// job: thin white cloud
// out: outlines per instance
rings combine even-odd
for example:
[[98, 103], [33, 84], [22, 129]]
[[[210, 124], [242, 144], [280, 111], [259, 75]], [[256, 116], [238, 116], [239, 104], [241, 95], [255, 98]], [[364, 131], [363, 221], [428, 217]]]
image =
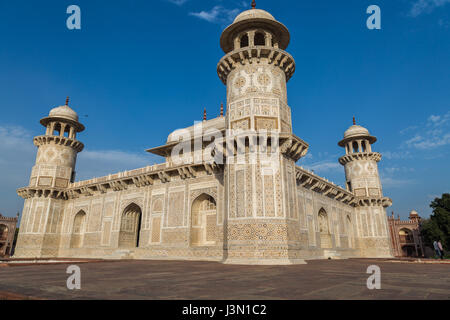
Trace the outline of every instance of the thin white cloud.
[[396, 173], [400, 173], [404, 172], [405, 173], [414, 172], [415, 170], [414, 168], [410, 168], [406, 167], [402, 166], [404, 167], [391, 167], [383, 168], [382, 173], [383, 174], [388, 176]]
[[32, 134], [24, 128], [19, 126], [0, 125], [0, 171], [1, 175], [0, 192], [0, 211], [3, 215], [12, 216], [22, 209], [23, 201], [16, 193], [16, 189], [25, 186], [28, 182], [31, 169], [34, 164], [37, 149], [32, 142]]
[[405, 141], [405, 145], [410, 148], [413, 148], [422, 150], [431, 149], [448, 145], [450, 145], [450, 111], [445, 114], [441, 115], [430, 115], [424, 125], [418, 126], [419, 129], [415, 132], [413, 136]]
[[94, 177], [104, 176], [118, 172], [130, 170], [143, 167], [154, 164], [154, 163], [164, 161], [163, 159], [153, 155], [142, 153], [125, 152], [118, 150], [86, 150], [79, 154], [77, 164], [77, 180], [81, 180], [90, 179]]
[[406, 142], [407, 145], [418, 149], [431, 149], [444, 146], [450, 144], [450, 133], [448, 133], [442, 136], [434, 135], [428, 137], [416, 136]]
[[343, 170], [342, 164], [341, 166], [337, 161], [322, 161], [310, 164], [305, 164], [304, 167], [309, 170], [313, 170], [316, 173], [328, 172], [330, 171]]
[[[0, 171], [1, 175], [0, 192], [0, 212], [5, 215], [14, 216], [17, 211], [21, 211], [23, 206], [23, 201], [16, 193], [16, 189], [27, 185], [33, 164], [34, 166], [37, 149], [33, 144], [33, 134], [26, 129], [20, 126], [14, 126], [0, 125]], [[83, 151], [78, 155], [76, 167], [77, 175], [77, 180], [82, 180], [127, 170], [130, 170], [165, 161], [160, 157], [143, 152], [127, 152], [120, 150], [90, 150], [88, 149]]]
[[313, 156], [311, 152], [308, 152], [303, 158], [304, 160], [309, 159], [309, 160], [314, 158], [313, 157]]
[[430, 13], [439, 7], [445, 6], [445, 5], [450, 3], [450, 0], [416, 0], [412, 5], [410, 10], [409, 12], [409, 16], [414, 17], [416, 17], [422, 14], [426, 13]]
[[407, 159], [412, 158], [411, 152], [409, 151], [401, 151], [403, 152], [397, 151], [383, 151], [385, 152], [380, 152], [384, 158], [391, 160], [402, 159]]
[[401, 130], [400, 133], [401, 134], [403, 135], [407, 133], [408, 132], [412, 131], [418, 128], [418, 126], [410, 126], [406, 128]]
[[402, 187], [416, 183], [416, 181], [412, 179], [401, 179], [392, 177], [384, 176], [383, 175], [380, 177], [383, 188], [387, 187], [388, 188]]
[[219, 5], [212, 7], [212, 9], [208, 11], [192, 12], [188, 14], [212, 23], [222, 24], [226, 24], [231, 23], [240, 11], [239, 9], [227, 9]]
[[446, 124], [450, 122], [450, 111], [443, 115], [430, 115], [429, 119], [428, 117], [428, 122], [427, 124], [428, 126], [441, 127]]
[[167, 1], [176, 5], [181, 6], [189, 0], [167, 0]]

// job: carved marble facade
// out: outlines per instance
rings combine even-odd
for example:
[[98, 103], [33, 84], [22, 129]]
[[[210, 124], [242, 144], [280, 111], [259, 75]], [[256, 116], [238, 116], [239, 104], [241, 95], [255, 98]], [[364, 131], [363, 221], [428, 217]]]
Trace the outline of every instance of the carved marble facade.
[[[54, 109], [40, 122], [47, 128], [46, 135], [34, 138], [38, 153], [28, 186], [17, 191], [25, 200], [16, 257], [68, 257], [158, 259], [196, 259], [248, 264], [282, 264], [303, 263], [309, 259], [361, 257], [390, 257], [391, 253], [385, 210], [391, 200], [383, 196], [377, 168], [381, 155], [371, 150], [371, 144], [375, 142], [366, 129], [355, 125], [349, 128], [339, 144], [345, 148], [345, 155], [338, 160], [345, 168], [347, 187], [342, 188], [297, 165], [297, 161], [307, 153], [308, 144], [293, 134], [291, 112], [287, 99], [286, 84], [295, 71], [295, 60], [286, 51], [290, 37], [287, 28], [266, 11], [251, 9], [240, 14], [222, 34], [221, 45], [225, 53], [217, 67], [219, 77], [227, 87], [227, 111], [225, 116], [203, 121], [203, 130], [198, 136], [195, 126], [183, 130], [194, 135], [187, 143], [194, 145], [197, 137], [204, 137], [207, 128], [214, 128], [236, 142], [239, 136], [229, 136], [228, 129], [239, 130], [244, 135], [243, 162], [236, 161], [237, 149], [233, 149], [224, 163], [204, 161], [203, 152], [207, 145], [201, 142], [202, 152], [186, 152], [184, 156], [192, 156], [197, 161], [177, 164], [171, 154], [179, 147], [180, 130], [174, 131], [164, 145], [147, 150], [166, 159], [164, 163], [75, 183], [74, 176], [77, 153], [82, 151], [84, 145], [75, 138], [84, 128], [68, 104]], [[256, 139], [256, 146], [264, 144], [271, 153], [277, 144], [279, 149], [268, 162], [260, 160], [250, 161], [255, 146], [251, 142], [253, 133], [264, 132], [276, 133], [276, 144]]]

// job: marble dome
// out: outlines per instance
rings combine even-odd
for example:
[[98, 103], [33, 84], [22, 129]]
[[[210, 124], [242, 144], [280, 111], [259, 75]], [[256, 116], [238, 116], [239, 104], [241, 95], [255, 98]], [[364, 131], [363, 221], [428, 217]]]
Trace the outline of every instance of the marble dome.
[[78, 116], [76, 112], [68, 106], [66, 105], [62, 106], [60, 106], [52, 109], [49, 114], [49, 117], [57, 117], [75, 121], [78, 121]]
[[197, 127], [197, 130], [201, 130], [200, 132], [197, 132], [195, 126], [185, 127], [187, 128], [178, 129], [169, 134], [167, 139], [167, 143], [176, 142], [181, 141], [186, 138], [193, 138], [198, 137], [198, 133], [201, 135], [205, 134], [209, 130], [216, 130], [220, 131], [226, 129], [225, 117], [218, 117], [212, 119], [203, 121], [198, 123], [199, 127]]
[[268, 12], [264, 10], [260, 9], [251, 9], [243, 12], [238, 15], [235, 19], [233, 23], [235, 23], [246, 20], [253, 19], [266, 19], [276, 21], [276, 19]]
[[222, 48], [225, 53], [228, 53], [234, 49], [234, 42], [237, 36], [243, 32], [247, 32], [256, 28], [260, 28], [272, 33], [276, 40], [280, 49], [285, 50], [289, 44], [290, 38], [288, 28], [274, 18], [274, 16], [265, 10], [253, 8], [242, 12], [238, 14], [231, 25], [230, 25], [223, 31], [220, 42]]
[[360, 138], [367, 139], [370, 144], [376, 143], [377, 139], [376, 137], [370, 135], [369, 130], [359, 125], [354, 124], [347, 129], [344, 134], [343, 140], [341, 140], [338, 144], [339, 146], [344, 147], [346, 143], [354, 138]]
[[350, 128], [345, 131], [344, 135], [344, 139], [345, 139], [358, 136], [368, 136], [370, 135], [368, 130], [365, 128], [361, 126], [357, 125], [352, 125]]

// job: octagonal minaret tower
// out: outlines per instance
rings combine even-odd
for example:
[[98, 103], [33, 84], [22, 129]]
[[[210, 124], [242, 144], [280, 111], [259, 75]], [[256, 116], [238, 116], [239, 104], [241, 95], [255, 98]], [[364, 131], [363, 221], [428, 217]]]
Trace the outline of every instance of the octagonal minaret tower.
[[281, 132], [292, 132], [291, 113], [287, 103], [287, 95], [286, 84], [295, 71], [295, 62], [292, 56], [285, 51], [289, 43], [290, 37], [289, 32], [286, 27], [266, 11], [255, 8], [253, 2], [253, 8], [243, 12], [237, 16], [232, 24], [223, 31], [220, 42], [223, 50], [226, 54], [220, 61], [217, 68], [218, 76], [227, 87], [227, 103], [228, 125], [230, 129], [263, 129], [277, 130]]
[[[34, 143], [38, 148], [35, 167], [34, 165], [30, 181], [30, 186], [45, 186], [55, 188], [66, 188], [70, 182], [74, 182], [75, 178], [75, 167], [77, 154], [82, 151], [84, 147], [82, 143], [76, 139], [78, 133], [83, 131], [84, 127], [79, 121], [77, 113], [68, 106], [69, 98], [67, 98], [64, 106], [57, 107], [51, 110], [48, 117], [43, 118], [40, 122], [46, 129], [45, 135], [34, 137]], [[43, 175], [47, 178], [43, 180]]]
[[45, 134], [35, 137], [33, 141], [38, 148], [35, 165], [32, 169], [28, 187], [18, 189], [18, 194], [25, 199], [23, 214], [21, 222], [17, 248], [15, 256], [20, 257], [49, 257], [57, 255], [60, 228], [63, 216], [63, 201], [67, 198], [65, 190], [75, 178], [75, 167], [77, 154], [83, 150], [84, 146], [77, 138], [77, 133], [84, 131], [84, 126], [79, 122], [77, 113], [68, 106], [69, 98], [67, 98], [66, 104], [52, 109], [47, 117], [43, 118], [40, 122], [46, 129]]
[[[268, 12], [257, 8], [253, 0], [252, 8], [239, 14], [231, 25], [223, 31], [220, 42], [225, 55], [218, 64], [217, 69], [220, 80], [227, 86], [227, 99], [226, 126], [228, 130], [228, 141], [234, 139], [236, 147], [227, 156], [224, 173], [225, 187], [228, 198], [226, 208], [227, 225], [226, 263], [290, 264], [295, 263], [303, 263], [300, 253], [300, 238], [293, 235], [300, 227], [297, 217], [295, 167], [295, 162], [307, 153], [308, 146], [305, 142], [292, 134], [291, 110], [287, 103], [287, 93], [286, 84], [295, 71], [295, 63], [293, 57], [285, 51], [290, 41], [289, 30]], [[271, 154], [270, 161], [261, 157], [254, 161], [255, 150], [268, 150]], [[270, 138], [262, 138], [263, 132], [267, 132]]]
[[377, 164], [381, 159], [381, 154], [377, 152], [372, 151], [372, 144], [377, 141], [376, 137], [370, 135], [369, 131], [365, 128], [356, 124], [355, 118], [353, 118], [353, 124], [344, 134], [344, 139], [337, 144], [345, 149], [346, 154], [338, 160], [345, 167], [346, 185], [347, 190], [355, 195], [357, 201], [356, 212], [359, 218], [358, 225], [359, 236], [362, 241], [360, 242], [361, 255], [369, 257], [390, 257], [391, 253], [387, 217], [385, 209], [393, 203], [390, 198], [384, 197]]

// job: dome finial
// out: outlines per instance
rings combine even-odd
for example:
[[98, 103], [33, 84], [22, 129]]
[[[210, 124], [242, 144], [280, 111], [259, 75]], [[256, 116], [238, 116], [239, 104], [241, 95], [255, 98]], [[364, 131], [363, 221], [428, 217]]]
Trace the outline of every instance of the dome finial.
[[205, 109], [204, 107], [203, 121], [206, 121], [207, 119], [206, 107]]
[[221, 104], [220, 112], [220, 116], [223, 117], [224, 113], [223, 102]]
[[257, 1], [253, 0], [252, 1], [251, 5], [254, 10], [256, 7], [256, 2]]
[[353, 125], [356, 125], [356, 121], [354, 116], [353, 119]]
[[67, 96], [65, 104], [67, 107], [69, 104], [69, 96]]

